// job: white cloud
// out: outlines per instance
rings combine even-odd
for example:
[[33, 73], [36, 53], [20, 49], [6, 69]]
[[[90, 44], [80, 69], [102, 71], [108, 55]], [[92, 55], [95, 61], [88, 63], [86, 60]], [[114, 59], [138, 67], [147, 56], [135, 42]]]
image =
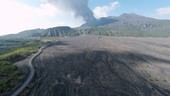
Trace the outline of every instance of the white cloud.
[[74, 15], [74, 13], [70, 12], [69, 13], [63, 12], [58, 9], [52, 5], [46, 2], [43, 2], [40, 6], [34, 7], [24, 3], [19, 2], [15, 0], [0, 0], [0, 35], [15, 33], [25, 30], [37, 28], [45, 28], [57, 26], [66, 25], [73, 27], [78, 26], [83, 23], [83, 19], [81, 18], [75, 20]]
[[119, 2], [112, 2], [111, 4], [106, 6], [107, 5], [103, 6], [100, 6], [96, 7], [93, 11], [94, 15], [96, 18], [107, 17], [109, 12], [117, 8], [118, 6], [119, 8]]
[[170, 15], [170, 7], [163, 7], [165, 8], [160, 8], [155, 11], [160, 15]]

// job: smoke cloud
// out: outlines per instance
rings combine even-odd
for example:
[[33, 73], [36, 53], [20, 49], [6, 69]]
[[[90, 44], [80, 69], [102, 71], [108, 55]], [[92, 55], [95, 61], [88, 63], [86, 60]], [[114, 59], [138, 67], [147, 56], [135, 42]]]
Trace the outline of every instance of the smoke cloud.
[[55, 7], [62, 9], [60, 10], [69, 11], [73, 11], [75, 13], [75, 17], [81, 17], [85, 20], [84, 21], [88, 22], [92, 22], [92, 21], [96, 20], [94, 16], [93, 17], [93, 13], [88, 6], [88, 0], [45, 0], [49, 3], [52, 3], [50, 4], [57, 6]]

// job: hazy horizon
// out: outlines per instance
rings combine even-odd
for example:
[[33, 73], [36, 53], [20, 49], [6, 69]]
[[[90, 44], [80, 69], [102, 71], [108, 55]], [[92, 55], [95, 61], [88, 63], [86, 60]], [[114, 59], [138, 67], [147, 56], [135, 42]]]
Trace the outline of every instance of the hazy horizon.
[[66, 0], [28, 0], [30, 1], [24, 0], [7, 0], [3, 1], [0, 1], [0, 10], [1, 14], [2, 14], [0, 19], [1, 21], [0, 36], [3, 35], [12, 34], [27, 30], [39, 28], [43, 28], [43, 29], [51, 27], [62, 26], [78, 27], [87, 21], [94, 20], [92, 19], [110, 16], [118, 16], [124, 13], [135, 13], [144, 16], [159, 19], [166, 19], [170, 20], [170, 6], [167, 4], [170, 4], [170, 1], [166, 0], [163, 1], [161, 0], [139, 1], [135, 0], [128, 1], [118, 0], [89, 0], [91, 1], [85, 0], [81, 1], [77, 0], [72, 1]]

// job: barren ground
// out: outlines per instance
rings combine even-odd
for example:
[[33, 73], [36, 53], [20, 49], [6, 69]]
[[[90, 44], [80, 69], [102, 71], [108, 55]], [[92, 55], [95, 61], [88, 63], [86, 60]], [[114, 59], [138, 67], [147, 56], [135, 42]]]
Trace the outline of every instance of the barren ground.
[[34, 88], [31, 91], [30, 95], [41, 96], [170, 96], [170, 38], [144, 38], [122, 37], [108, 37], [86, 36], [81, 36], [79, 37], [62, 38], [62, 42], [53, 45], [43, 50], [42, 54], [37, 57], [34, 63], [34, 66], [36, 70], [36, 80]]

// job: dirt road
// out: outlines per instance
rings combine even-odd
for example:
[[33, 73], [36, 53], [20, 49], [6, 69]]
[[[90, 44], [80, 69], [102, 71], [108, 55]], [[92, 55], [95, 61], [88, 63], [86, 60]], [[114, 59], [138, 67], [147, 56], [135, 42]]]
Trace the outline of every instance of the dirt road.
[[41, 47], [38, 52], [34, 55], [33, 55], [29, 61], [28, 67], [29, 69], [29, 73], [30, 73], [28, 77], [24, 83], [17, 89], [16, 90], [14, 93], [13, 92], [11, 96], [18, 96], [19, 93], [24, 90], [25, 87], [29, 84], [33, 77], [35, 73], [35, 71], [33, 67], [33, 63], [32, 65], [34, 59], [40, 54], [45, 47]]

